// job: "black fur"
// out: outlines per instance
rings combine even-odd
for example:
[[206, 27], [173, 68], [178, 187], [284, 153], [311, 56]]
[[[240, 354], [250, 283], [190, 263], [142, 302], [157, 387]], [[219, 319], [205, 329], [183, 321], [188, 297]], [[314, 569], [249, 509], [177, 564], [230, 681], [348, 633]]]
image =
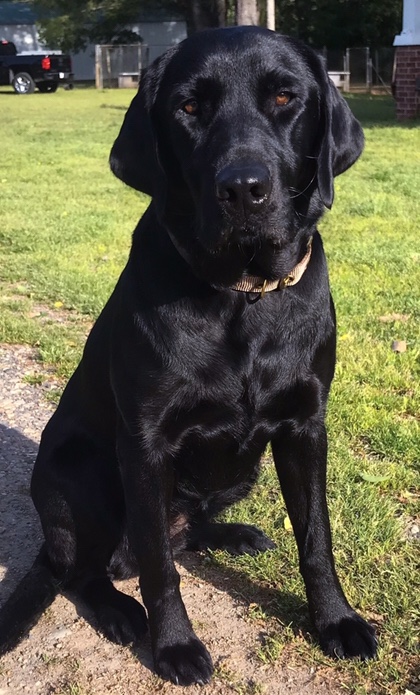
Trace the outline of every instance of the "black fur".
[[[148, 626], [142, 606], [114, 589], [111, 578], [139, 573], [157, 673], [180, 684], [208, 682], [213, 669], [210, 656], [193, 631], [179, 593], [179, 578], [172, 559], [173, 544], [191, 549], [224, 548], [232, 553], [259, 552], [274, 546], [255, 526], [217, 524], [212, 519], [226, 506], [246, 495], [257, 476], [260, 457], [270, 441], [280, 482], [297, 541], [311, 616], [326, 654], [370, 658], [376, 653], [373, 629], [352, 610], [342, 591], [334, 567], [325, 491], [327, 443], [324, 421], [327, 398], [335, 364], [335, 320], [324, 253], [315, 224], [333, 200], [333, 178], [353, 164], [363, 149], [362, 129], [329, 79], [317, 54], [297, 41], [253, 26], [205, 32], [192, 37], [159, 58], [144, 76], [111, 153], [111, 170], [127, 184], [154, 197], [135, 231], [129, 260], [111, 297], [88, 338], [82, 360], [44, 432], [33, 475], [32, 495], [42, 522], [51, 572], [60, 586], [75, 590], [94, 611], [102, 632], [121, 643], [139, 638]], [[245, 275], [256, 275], [269, 280], [285, 277], [305, 255], [309, 237], [314, 236], [310, 264], [298, 284], [260, 297], [229, 288]], [[6, 646], [10, 619], [0, 617], [1, 641]], [[23, 610], [20, 631], [24, 631], [31, 619]]]

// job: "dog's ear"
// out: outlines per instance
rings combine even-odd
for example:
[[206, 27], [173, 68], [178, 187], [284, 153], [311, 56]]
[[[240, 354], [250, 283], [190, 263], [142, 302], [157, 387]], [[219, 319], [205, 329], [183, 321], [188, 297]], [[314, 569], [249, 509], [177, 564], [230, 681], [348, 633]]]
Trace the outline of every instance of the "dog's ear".
[[318, 188], [322, 201], [327, 208], [331, 208], [334, 196], [334, 186], [333, 181], [334, 177], [346, 171], [358, 158], [363, 150], [364, 142], [363, 132], [360, 124], [353, 115], [346, 102], [328, 76], [324, 68], [324, 74], [322, 94], [322, 118], [324, 122], [323, 134], [318, 157], [318, 167], [317, 174]]
[[142, 75], [138, 92], [132, 101], [126, 114], [118, 136], [111, 150], [110, 157], [110, 166], [113, 173], [126, 184], [135, 189], [152, 196], [156, 193], [157, 180], [162, 176], [163, 172], [159, 161], [157, 137], [153, 121], [153, 110], [162, 76], [172, 50], [168, 52], [156, 60]]

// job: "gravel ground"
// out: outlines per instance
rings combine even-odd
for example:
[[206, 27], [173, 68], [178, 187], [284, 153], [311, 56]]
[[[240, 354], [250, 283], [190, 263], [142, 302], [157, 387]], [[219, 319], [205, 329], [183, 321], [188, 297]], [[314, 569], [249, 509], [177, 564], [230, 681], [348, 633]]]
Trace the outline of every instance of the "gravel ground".
[[[299, 664], [298, 658], [273, 665], [264, 664], [257, 656], [268, 625], [249, 618], [249, 605], [236, 594], [231, 580], [209, 567], [205, 557], [186, 553], [179, 558], [182, 593], [190, 616], [197, 632], [212, 654], [217, 669], [212, 683], [204, 687], [194, 686], [186, 689], [164, 682], [154, 674], [148, 642], [128, 648], [119, 647], [107, 641], [97, 633], [83, 609], [64, 596], [59, 596], [18, 648], [0, 661], [0, 695], [14, 695], [20, 692], [43, 695], [120, 695], [148, 693], [210, 693], [271, 694], [337, 695], [346, 692], [330, 682], [331, 669], [317, 670]], [[40, 526], [29, 496], [29, 482], [40, 434], [53, 409], [45, 397], [47, 390], [56, 386], [52, 373], [40, 386], [33, 386], [34, 375], [46, 373], [45, 367], [37, 364], [35, 351], [26, 347], [0, 345], [0, 605], [4, 601], [31, 564], [41, 543]], [[138, 594], [135, 580], [119, 583], [119, 588], [134, 596]]]

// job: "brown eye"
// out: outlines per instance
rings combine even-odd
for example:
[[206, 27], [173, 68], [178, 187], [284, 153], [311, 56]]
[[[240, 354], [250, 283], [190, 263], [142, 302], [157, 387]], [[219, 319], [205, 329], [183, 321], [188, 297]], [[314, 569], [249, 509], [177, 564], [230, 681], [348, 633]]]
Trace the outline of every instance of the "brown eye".
[[290, 93], [284, 92], [280, 92], [276, 97], [276, 105], [279, 106], [283, 106], [287, 105], [290, 101], [291, 97]]
[[197, 112], [198, 108], [198, 104], [196, 100], [192, 99], [191, 100], [187, 102], [183, 105], [183, 111], [190, 115], [194, 115]]

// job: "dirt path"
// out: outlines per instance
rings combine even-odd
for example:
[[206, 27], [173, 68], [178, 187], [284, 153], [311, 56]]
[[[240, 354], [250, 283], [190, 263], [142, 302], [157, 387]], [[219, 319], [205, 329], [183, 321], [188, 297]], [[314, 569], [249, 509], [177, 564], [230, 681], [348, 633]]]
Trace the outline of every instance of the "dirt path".
[[[64, 596], [59, 596], [20, 646], [0, 661], [0, 695], [27, 693], [34, 695], [132, 695], [146, 693], [207, 693], [271, 694], [337, 695], [346, 692], [328, 682], [324, 673], [305, 666], [288, 664], [266, 665], [257, 656], [267, 626], [250, 619], [248, 603], [236, 596], [230, 584], [231, 580], [206, 567], [206, 558], [186, 553], [179, 557], [178, 567], [182, 581], [182, 592], [188, 612], [198, 634], [210, 650], [216, 667], [214, 679], [208, 686], [184, 689], [164, 682], [153, 674], [149, 643], [129, 649], [117, 646], [103, 639], [89, 622], [90, 616]], [[33, 350], [23, 347], [0, 346], [0, 604], [5, 600], [19, 579], [29, 567], [41, 543], [40, 527], [29, 496], [29, 482], [40, 434], [53, 409], [45, 398], [45, 391], [54, 381], [35, 387], [24, 381], [25, 376], [34, 382], [33, 374], [46, 371], [37, 364]], [[119, 583], [125, 592], [138, 597], [135, 580]]]

